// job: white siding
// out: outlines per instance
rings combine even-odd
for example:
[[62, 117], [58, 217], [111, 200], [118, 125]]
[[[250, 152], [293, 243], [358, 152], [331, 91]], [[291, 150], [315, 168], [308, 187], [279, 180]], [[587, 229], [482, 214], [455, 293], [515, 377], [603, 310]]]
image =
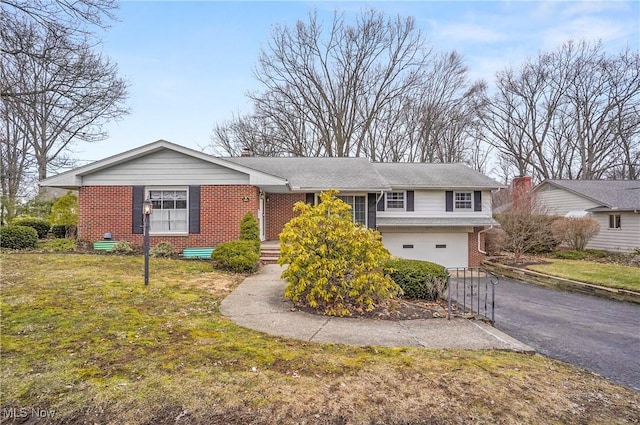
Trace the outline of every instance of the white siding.
[[568, 211], [581, 211], [599, 206], [601, 206], [585, 198], [560, 188], [545, 183], [543, 187], [542, 185], [536, 192], [535, 201], [545, 208], [548, 214], [564, 216]]
[[201, 185], [210, 184], [249, 184], [249, 175], [233, 170], [174, 151], [168, 150], [162, 150], [93, 173], [83, 177], [83, 185], [107, 186], [112, 185], [190, 185], [197, 184]]
[[640, 215], [632, 212], [621, 212], [621, 227], [618, 229], [609, 229], [609, 213], [593, 213], [592, 217], [598, 221], [600, 225], [600, 229], [599, 234], [589, 241], [587, 248], [624, 252], [632, 252], [640, 247]]
[[[445, 190], [414, 190], [414, 211], [410, 212], [406, 211], [377, 211], [377, 217], [428, 217], [449, 218], [472, 217], [492, 217], [491, 202], [491, 191], [482, 191], [482, 211], [472, 211], [464, 212], [458, 211], [446, 212]], [[474, 190], [468, 190], [473, 193]]]

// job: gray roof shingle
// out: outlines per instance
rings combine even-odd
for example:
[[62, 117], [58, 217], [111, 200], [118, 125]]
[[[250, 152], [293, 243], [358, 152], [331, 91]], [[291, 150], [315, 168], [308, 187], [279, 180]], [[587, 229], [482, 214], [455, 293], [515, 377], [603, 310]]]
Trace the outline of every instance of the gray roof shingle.
[[565, 189], [590, 199], [600, 204], [605, 207], [622, 210], [633, 210], [640, 209], [640, 181], [636, 180], [549, 180], [544, 181]]
[[417, 163], [373, 163], [374, 168], [383, 176], [390, 185], [394, 187], [411, 188], [448, 188], [452, 189], [461, 188], [477, 188], [496, 189], [503, 186], [494, 180], [474, 170], [466, 165], [458, 163], [449, 164]]
[[331, 188], [342, 190], [389, 190], [393, 188], [414, 188], [455, 189], [459, 188], [494, 189], [501, 187], [499, 183], [463, 164], [398, 163], [371, 163], [365, 158], [312, 158], [290, 157], [283, 158], [263, 157], [236, 157], [223, 159], [289, 180], [293, 190], [317, 190]]
[[391, 189], [386, 180], [374, 169], [366, 158], [353, 158], [343, 157], [339, 158], [273, 157], [233, 157], [235, 158], [223, 158], [228, 161], [288, 180], [293, 190], [321, 190], [332, 188], [344, 191], [378, 191]]

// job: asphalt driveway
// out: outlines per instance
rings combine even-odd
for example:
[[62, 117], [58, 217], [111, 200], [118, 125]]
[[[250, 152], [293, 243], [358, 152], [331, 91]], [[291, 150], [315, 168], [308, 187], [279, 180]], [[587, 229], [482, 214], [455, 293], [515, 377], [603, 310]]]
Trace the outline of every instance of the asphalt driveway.
[[522, 283], [506, 278], [501, 278], [496, 293], [495, 327], [530, 346], [540, 353], [588, 369], [617, 383], [640, 391], [640, 304], [635, 304], [609, 300], [588, 295], [570, 293]]

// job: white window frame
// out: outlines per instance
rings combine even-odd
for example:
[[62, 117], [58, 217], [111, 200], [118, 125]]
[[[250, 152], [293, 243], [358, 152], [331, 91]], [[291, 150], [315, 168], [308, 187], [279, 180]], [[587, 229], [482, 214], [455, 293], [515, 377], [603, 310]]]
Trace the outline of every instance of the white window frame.
[[153, 222], [154, 224], [153, 216], [156, 212], [157, 209], [155, 207], [150, 217], [150, 226], [149, 235], [189, 235], [189, 188], [186, 186], [164, 186], [162, 187], [145, 187], [145, 199], [151, 199], [150, 194], [153, 191], [184, 191], [186, 194], [186, 206], [185, 210], [186, 214], [185, 225], [185, 230], [176, 231], [156, 230], [153, 229]]
[[356, 223], [361, 224], [365, 227], [369, 226], [368, 225], [368, 213], [367, 194], [361, 194], [355, 193], [357, 194], [338, 194], [336, 198], [340, 199], [340, 197], [351, 197], [353, 198], [354, 206], [355, 204], [355, 197], [364, 197], [365, 204], [364, 202], [365, 208], [364, 223], [357, 222], [355, 218], [355, 209], [356, 208], [352, 207], [352, 220]]
[[[454, 211], [474, 211], [474, 195], [472, 191], [457, 191], [459, 192], [454, 192], [453, 199], [453, 203]], [[457, 197], [459, 195], [469, 195], [469, 200], [458, 200]], [[469, 207], [458, 207], [458, 202], [469, 202]]]
[[[406, 201], [407, 203], [406, 191], [390, 191], [385, 193], [385, 208], [386, 210], [397, 211], [406, 211]], [[402, 194], [402, 207], [393, 207], [389, 206], [390, 196], [392, 194]], [[401, 200], [396, 199], [392, 199], [391, 202], [398, 202]]]
[[[609, 214], [609, 226], [608, 228], [612, 230], [619, 230], [622, 228], [621, 223], [621, 214], [617, 214], [613, 213], [615, 214]], [[613, 221], [614, 226], [611, 226], [612, 222]]]

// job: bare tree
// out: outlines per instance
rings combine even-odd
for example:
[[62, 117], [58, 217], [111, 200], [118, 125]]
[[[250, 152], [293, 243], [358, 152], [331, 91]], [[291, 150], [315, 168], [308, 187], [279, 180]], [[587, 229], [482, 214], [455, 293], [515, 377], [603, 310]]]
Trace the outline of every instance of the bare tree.
[[[127, 83], [117, 76], [117, 66], [108, 59], [94, 52], [86, 42], [80, 44], [62, 39], [52, 33], [40, 34], [29, 20], [22, 20], [22, 26], [16, 24], [16, 40], [20, 40], [20, 45], [28, 45], [35, 55], [2, 55], [0, 68], [7, 107], [14, 121], [21, 121], [24, 135], [30, 144], [30, 151], [36, 162], [39, 180], [47, 177], [47, 167], [56, 167], [66, 158], [65, 154], [71, 143], [78, 141], [92, 142], [102, 140], [107, 136], [102, 125], [109, 120], [117, 118], [126, 112], [123, 102], [127, 94]], [[41, 56], [50, 59], [42, 61]]]
[[508, 69], [498, 74], [496, 91], [491, 98], [486, 97], [477, 105], [485, 129], [485, 140], [496, 148], [503, 158], [507, 158], [520, 175], [531, 174], [539, 180], [546, 178], [595, 179], [611, 175], [615, 169], [621, 177], [637, 178], [637, 153], [640, 149], [640, 54], [628, 51], [610, 57], [603, 50], [601, 43], [576, 42], [570, 41], [554, 52], [540, 54], [536, 60], [527, 60], [518, 70]]
[[[471, 99], [484, 89], [483, 84], [470, 84], [462, 58], [456, 53], [434, 54], [417, 29], [412, 18], [388, 18], [370, 9], [356, 17], [355, 23], [347, 24], [344, 14], [336, 12], [331, 23], [325, 27], [314, 12], [310, 14], [308, 23], [298, 22], [294, 28], [276, 26], [268, 45], [260, 54], [255, 75], [265, 90], [249, 94], [255, 107], [251, 117], [239, 118], [215, 128], [212, 143], [215, 150], [231, 154], [238, 149], [237, 144], [249, 146], [256, 130], [267, 129], [262, 141], [273, 145], [268, 154], [311, 156], [363, 156], [375, 161], [412, 161], [455, 162], [466, 160], [474, 112]], [[243, 128], [242, 123], [257, 125], [257, 129]], [[237, 135], [237, 129], [250, 132], [247, 136]]]

